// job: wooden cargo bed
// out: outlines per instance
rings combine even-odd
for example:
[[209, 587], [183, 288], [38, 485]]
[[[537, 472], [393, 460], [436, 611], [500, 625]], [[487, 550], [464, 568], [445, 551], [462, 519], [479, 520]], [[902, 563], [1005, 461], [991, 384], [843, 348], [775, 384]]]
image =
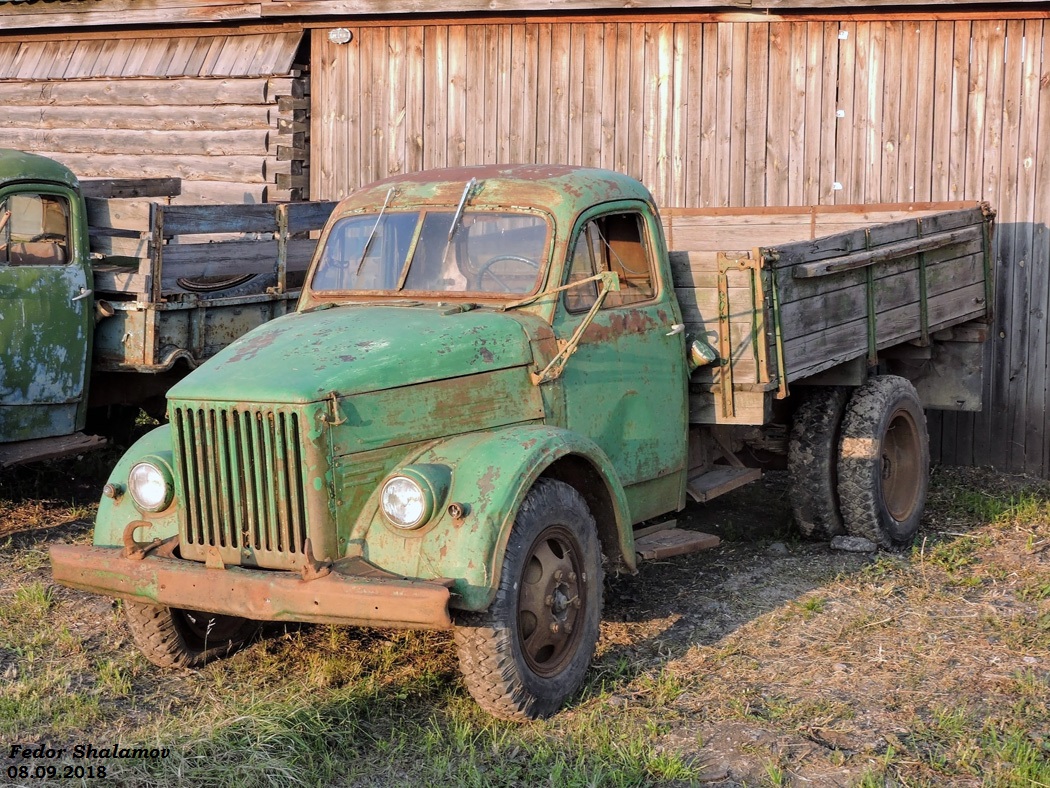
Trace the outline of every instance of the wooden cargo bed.
[[292, 309], [317, 240], [310, 235], [322, 227], [336, 203], [324, 202], [251, 205], [170, 205], [153, 200], [92, 197], [87, 200], [92, 252], [101, 258], [93, 266], [95, 291], [106, 306], [95, 332], [93, 365], [96, 372], [166, 372], [179, 361], [194, 367], [249, 330]]
[[945, 203], [916, 205], [849, 206], [739, 210], [670, 210], [663, 218], [670, 247], [691, 251], [670, 253], [674, 282], [689, 336], [702, 339], [719, 353], [720, 362], [694, 373], [691, 383], [691, 420], [695, 423], [764, 424], [769, 418], [773, 399], [786, 396], [791, 385], [849, 361], [874, 363], [881, 351], [907, 343], [928, 347], [935, 332], [976, 319], [991, 319], [991, 211], [982, 203]]

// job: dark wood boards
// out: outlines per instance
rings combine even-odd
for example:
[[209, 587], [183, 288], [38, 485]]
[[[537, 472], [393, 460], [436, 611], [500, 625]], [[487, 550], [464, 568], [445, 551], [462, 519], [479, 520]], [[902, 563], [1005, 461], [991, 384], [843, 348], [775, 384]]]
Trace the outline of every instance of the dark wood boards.
[[109, 256], [95, 270], [95, 288], [101, 293], [134, 295], [138, 300], [157, 302], [184, 290], [179, 280], [247, 274], [273, 274], [264, 286], [275, 285], [280, 292], [285, 291], [287, 273], [306, 271], [316, 246], [316, 238], [305, 237], [321, 228], [334, 208], [335, 202], [250, 205], [169, 205], [147, 201], [90, 198], [88, 205], [92, 250]]
[[[749, 213], [745, 210], [675, 210], [663, 219], [676, 243], [685, 237], [704, 247], [698, 251], [670, 253], [675, 290], [689, 336], [706, 341], [721, 354], [722, 362], [694, 372], [691, 418], [700, 423], [762, 424], [769, 414], [770, 401], [780, 388], [838, 365], [913, 340], [928, 338], [933, 331], [988, 315], [986, 224], [990, 216], [984, 204], [962, 208], [953, 202], [937, 212], [931, 203], [903, 220], [901, 206], [837, 206], [833, 225], [825, 221], [821, 210], [766, 209]], [[759, 240], [782, 236], [805, 239], [777, 246], [763, 246]], [[717, 251], [720, 236], [746, 251]], [[841, 227], [858, 228], [817, 235]]]

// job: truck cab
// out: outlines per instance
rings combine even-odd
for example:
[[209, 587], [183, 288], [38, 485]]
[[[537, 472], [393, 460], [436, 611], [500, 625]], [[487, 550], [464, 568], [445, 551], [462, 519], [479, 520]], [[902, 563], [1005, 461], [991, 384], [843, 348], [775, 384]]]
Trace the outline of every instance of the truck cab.
[[[597, 638], [604, 566], [635, 569], [632, 524], [685, 505], [687, 368], [681, 317], [670, 281], [663, 233], [650, 193], [635, 180], [615, 173], [558, 166], [515, 166], [441, 171], [383, 181], [344, 199], [326, 225], [296, 311], [242, 337], [169, 391], [168, 423], [143, 438], [116, 467], [102, 499], [93, 547], [74, 561], [60, 546], [53, 555], [56, 577], [72, 585], [124, 597], [137, 641], [161, 664], [197, 664], [209, 651], [195, 623], [219, 613], [233, 648], [246, 620], [292, 620], [387, 626], [457, 628], [462, 659], [480, 664], [508, 649], [520, 670], [511, 678], [468, 670], [468, 684], [495, 714], [515, 718], [549, 715], [581, 684]], [[157, 626], [179, 635], [157, 650]], [[497, 634], [509, 626], [518, 634], [509, 645]]]
[[46, 439], [69, 435], [83, 428], [86, 416], [86, 394], [93, 325], [92, 278], [88, 245], [87, 223], [77, 180], [67, 168], [44, 157], [5, 150], [0, 152], [0, 435], [3, 442]]

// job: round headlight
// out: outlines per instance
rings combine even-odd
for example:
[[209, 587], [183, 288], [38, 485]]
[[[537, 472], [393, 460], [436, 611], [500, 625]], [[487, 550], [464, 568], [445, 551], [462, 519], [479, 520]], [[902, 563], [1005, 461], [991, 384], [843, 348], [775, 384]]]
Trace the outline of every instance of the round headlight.
[[128, 489], [134, 502], [139, 509], [150, 512], [158, 512], [164, 510], [171, 503], [173, 492], [170, 476], [161, 467], [151, 462], [141, 462], [133, 466], [129, 474]]
[[391, 523], [397, 527], [408, 529], [419, 527], [430, 519], [433, 509], [433, 498], [418, 482], [406, 476], [399, 475], [391, 478], [384, 484], [381, 494], [381, 502], [383, 513]]

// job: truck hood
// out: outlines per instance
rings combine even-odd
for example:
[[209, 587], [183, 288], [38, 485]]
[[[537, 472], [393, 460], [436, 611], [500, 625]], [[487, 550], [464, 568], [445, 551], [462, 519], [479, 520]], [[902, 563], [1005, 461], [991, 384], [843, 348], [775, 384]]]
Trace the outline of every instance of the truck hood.
[[261, 326], [232, 343], [170, 390], [169, 397], [176, 400], [210, 400], [285, 403], [305, 403], [321, 400], [334, 393], [344, 396], [523, 365], [533, 361], [528, 334], [519, 316], [486, 310], [461, 311], [444, 306], [395, 306], [350, 304], [284, 316]]

